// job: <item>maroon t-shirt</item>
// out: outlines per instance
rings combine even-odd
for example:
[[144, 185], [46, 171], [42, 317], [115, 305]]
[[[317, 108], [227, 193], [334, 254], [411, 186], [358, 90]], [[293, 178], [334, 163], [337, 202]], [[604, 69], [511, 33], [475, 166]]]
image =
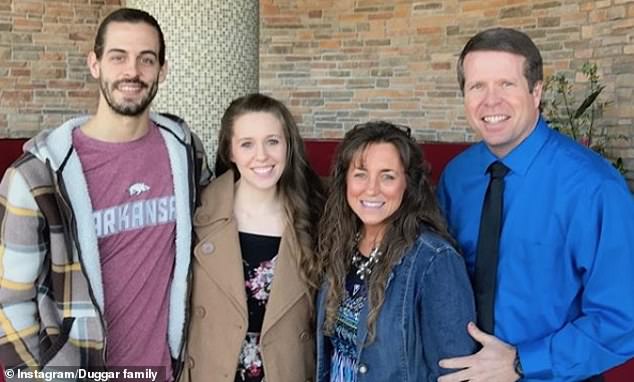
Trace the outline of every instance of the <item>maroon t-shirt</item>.
[[99, 247], [105, 300], [104, 316], [107, 328], [107, 347], [106, 362], [109, 367], [129, 366], [150, 367], [164, 367], [167, 379], [171, 380], [171, 359], [167, 339], [169, 295], [172, 271], [175, 259], [175, 202], [172, 177], [167, 149], [158, 128], [152, 124], [147, 135], [134, 141], [122, 143], [110, 143], [89, 138], [79, 128], [73, 131], [73, 143], [79, 155], [88, 186]]

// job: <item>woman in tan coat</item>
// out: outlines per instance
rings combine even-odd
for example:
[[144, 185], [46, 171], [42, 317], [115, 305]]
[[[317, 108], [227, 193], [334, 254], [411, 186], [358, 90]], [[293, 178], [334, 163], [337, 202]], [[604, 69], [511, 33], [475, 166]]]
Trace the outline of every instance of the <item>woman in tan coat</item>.
[[266, 95], [253, 94], [233, 100], [222, 119], [216, 165], [216, 178], [201, 194], [201, 206], [194, 215], [194, 227], [197, 239], [194, 251], [191, 319], [184, 379], [194, 381], [233, 382], [295, 382], [312, 380], [314, 375], [314, 294], [319, 283], [317, 261], [313, 252], [315, 241], [313, 237], [324, 199], [321, 183], [307, 162], [301, 137], [290, 113], [282, 103]]

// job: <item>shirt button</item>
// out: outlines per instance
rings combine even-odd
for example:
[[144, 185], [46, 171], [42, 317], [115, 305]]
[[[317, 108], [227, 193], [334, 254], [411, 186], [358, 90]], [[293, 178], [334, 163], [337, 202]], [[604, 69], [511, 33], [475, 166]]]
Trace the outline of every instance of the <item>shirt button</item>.
[[358, 368], [358, 372], [361, 374], [366, 374], [368, 370], [368, 368], [365, 364], [361, 364]]
[[203, 253], [206, 254], [211, 254], [215, 249], [215, 247], [213, 243], [209, 242], [204, 242], [201, 247]]
[[187, 360], [187, 367], [190, 369], [194, 368], [195, 364], [194, 359], [192, 357], [188, 357]]
[[299, 337], [301, 339], [299, 340], [306, 341], [309, 339], [310, 339], [310, 334], [308, 332], [304, 331], [302, 332], [301, 333]]
[[197, 306], [195, 309], [195, 313], [198, 317], [203, 318], [206, 316], [206, 312], [205, 308], [201, 306]]

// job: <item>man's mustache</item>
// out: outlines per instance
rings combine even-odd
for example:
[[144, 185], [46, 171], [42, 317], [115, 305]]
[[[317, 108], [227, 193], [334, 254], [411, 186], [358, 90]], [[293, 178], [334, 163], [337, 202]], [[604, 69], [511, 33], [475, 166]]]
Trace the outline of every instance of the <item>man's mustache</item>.
[[122, 84], [137, 84], [141, 86], [143, 88], [147, 88], [149, 85], [142, 81], [138, 78], [134, 78], [130, 79], [127, 79], [115, 81], [113, 84], [113, 88], [117, 88]]

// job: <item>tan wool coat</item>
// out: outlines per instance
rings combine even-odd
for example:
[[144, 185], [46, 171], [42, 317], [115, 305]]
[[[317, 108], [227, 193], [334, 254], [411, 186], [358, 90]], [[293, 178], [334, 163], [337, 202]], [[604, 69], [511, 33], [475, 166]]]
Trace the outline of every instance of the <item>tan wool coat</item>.
[[[237, 225], [233, 212], [235, 187], [232, 172], [228, 171], [210, 184], [201, 194], [202, 206], [195, 212], [194, 227], [198, 240], [194, 249], [193, 266], [193, 286], [191, 302], [191, 317], [186, 360], [182, 381], [193, 381], [234, 382], [241, 345], [246, 335], [248, 324], [247, 300]], [[312, 381], [314, 377], [314, 348], [312, 297], [301, 278], [296, 255], [298, 247], [292, 226], [288, 225], [282, 236], [261, 334], [261, 353], [267, 382], [291, 382]]]

